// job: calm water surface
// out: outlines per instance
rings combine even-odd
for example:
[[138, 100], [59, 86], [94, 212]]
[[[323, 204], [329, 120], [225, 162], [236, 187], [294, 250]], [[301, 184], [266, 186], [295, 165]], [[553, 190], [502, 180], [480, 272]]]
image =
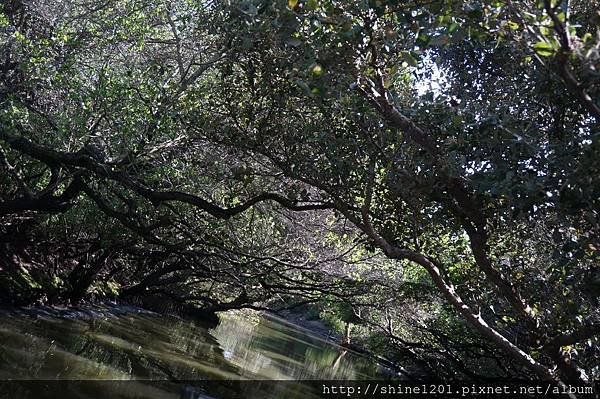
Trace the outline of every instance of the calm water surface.
[[[97, 398], [101, 397], [120, 398], [287, 398], [294, 397], [311, 398], [302, 384], [287, 383], [276, 385], [267, 380], [305, 380], [326, 379], [345, 380], [378, 378], [380, 371], [377, 365], [358, 355], [323, 340], [278, 318], [237, 313], [222, 314], [221, 321], [216, 327], [178, 318], [131, 310], [117, 312], [113, 309], [83, 312], [8, 311], [0, 312], [0, 380], [13, 382], [0, 384], [0, 398], [39, 398], [60, 386], [63, 397]], [[35, 384], [27, 380], [39, 380]]]

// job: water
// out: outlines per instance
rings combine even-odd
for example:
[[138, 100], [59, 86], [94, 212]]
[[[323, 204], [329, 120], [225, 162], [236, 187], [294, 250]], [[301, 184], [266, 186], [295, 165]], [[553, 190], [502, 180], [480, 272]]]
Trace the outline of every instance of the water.
[[312, 380], [321, 379], [344, 380], [379, 378], [379, 367], [366, 359], [274, 317], [233, 313], [222, 315], [220, 324], [212, 328], [199, 322], [123, 308], [73, 313], [38, 310], [31, 312], [0, 312], [0, 380], [13, 382], [0, 384], [0, 397], [39, 398], [60, 387], [61, 397], [100, 398], [227, 398], [310, 397], [302, 385], [293, 383], [273, 384], [271, 380]]

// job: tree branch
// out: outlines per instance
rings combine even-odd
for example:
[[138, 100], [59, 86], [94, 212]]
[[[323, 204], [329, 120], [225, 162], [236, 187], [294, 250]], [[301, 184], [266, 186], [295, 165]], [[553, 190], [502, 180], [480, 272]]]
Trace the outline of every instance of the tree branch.
[[582, 83], [578, 81], [569, 67], [568, 60], [572, 53], [572, 48], [568, 30], [568, 26], [559, 19], [555, 12], [555, 10], [551, 5], [550, 0], [544, 0], [544, 7], [548, 15], [552, 19], [554, 29], [558, 36], [561, 48], [556, 57], [559, 64], [558, 72], [563, 79], [567, 87], [576, 97], [583, 107], [600, 123], [600, 108], [592, 99], [585, 89]]
[[592, 324], [580, 328], [570, 333], [556, 336], [548, 340], [544, 347], [545, 348], [558, 348], [564, 346], [572, 345], [577, 343], [594, 337], [600, 335], [600, 324]]
[[116, 170], [112, 167], [99, 161], [85, 151], [71, 152], [70, 153], [57, 151], [37, 144], [23, 137], [16, 137], [3, 130], [0, 130], [0, 140], [4, 141], [14, 149], [31, 157], [45, 163], [50, 166], [67, 166], [85, 169], [97, 175], [119, 183], [156, 204], [167, 201], [176, 201], [189, 204], [203, 210], [216, 218], [228, 219], [247, 210], [258, 203], [266, 201], [273, 201], [292, 211], [300, 211], [332, 209], [334, 204], [325, 202], [302, 204], [275, 193], [264, 193], [254, 197], [239, 205], [229, 208], [223, 208], [209, 202], [202, 198], [192, 194], [175, 191], [160, 191], [148, 189], [145, 185], [134, 180], [124, 173]]

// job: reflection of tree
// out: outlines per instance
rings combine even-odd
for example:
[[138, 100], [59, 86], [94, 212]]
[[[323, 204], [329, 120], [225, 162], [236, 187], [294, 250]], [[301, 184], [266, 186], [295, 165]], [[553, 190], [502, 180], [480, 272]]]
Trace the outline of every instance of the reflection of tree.
[[306, 369], [305, 374], [317, 376], [320, 379], [344, 379], [351, 380], [357, 378], [357, 372], [356, 370], [350, 361], [346, 361], [347, 350], [339, 350], [329, 349], [320, 351], [309, 348], [306, 353], [307, 359], [305, 363]]
[[237, 315], [233, 316], [225, 316], [221, 318], [221, 323], [210, 332], [217, 338], [227, 360], [238, 366], [244, 375], [254, 376], [265, 376], [275, 379], [285, 379], [285, 375], [280, 372], [274, 365], [274, 361], [256, 349], [256, 344], [255, 339], [260, 335], [260, 331], [257, 331], [258, 323], [243, 315]]
[[226, 358], [250, 374], [261, 378], [276, 379], [295, 379], [299, 380], [322, 379], [355, 379], [361, 374], [371, 375], [374, 371], [369, 368], [369, 362], [360, 358], [347, 356], [347, 350], [334, 347], [323, 341], [313, 338], [301, 331], [279, 322], [273, 318], [261, 318], [259, 323], [250, 323], [242, 317], [226, 317], [212, 332], [218, 339], [226, 354]]
[[339, 368], [342, 358], [346, 355], [348, 351], [346, 350], [344, 350], [340, 352], [336, 358], [332, 364], [331, 367], [335, 372]]
[[44, 363], [48, 352], [49, 343], [36, 337], [26, 335], [22, 334], [15, 319], [11, 317], [2, 317], [0, 332], [0, 379], [19, 378], [19, 375], [37, 375], [41, 367]]
[[225, 360], [217, 342], [206, 329], [191, 322], [172, 318], [143, 315], [124, 315], [105, 319], [49, 319], [36, 318], [34, 322], [20, 318], [4, 318], [0, 336], [5, 345], [0, 344], [0, 351], [5, 354], [2, 359], [8, 365], [2, 368], [5, 378], [59, 378], [116, 379], [145, 378], [174, 380], [225, 377], [226, 373], [237, 373], [236, 369]]
[[[161, 316], [136, 314], [101, 318], [68, 319], [55, 317], [40, 318], [6, 317], [0, 323], [0, 357], [2, 364], [0, 378], [55, 379], [151, 379], [159, 382], [121, 385], [129, 392], [135, 392], [130, 387], [134, 386], [140, 389], [161, 389], [160, 380], [164, 383], [165, 392], [180, 392], [183, 388], [172, 380], [195, 380], [189, 387], [214, 397], [241, 398], [260, 398], [264, 397], [283, 398], [307, 398], [306, 386], [290, 384], [280, 387], [270, 384], [257, 385], [248, 390], [247, 386], [230, 381], [240, 376], [271, 379], [354, 379], [365, 367], [346, 350], [341, 350], [273, 320], [224, 317], [222, 323], [209, 333], [207, 329], [193, 322]], [[99, 382], [84, 386], [74, 383], [69, 385], [69, 395], [75, 396], [86, 392], [117, 393], [121, 390]], [[224, 379], [223, 383], [201, 381], [207, 379]]]

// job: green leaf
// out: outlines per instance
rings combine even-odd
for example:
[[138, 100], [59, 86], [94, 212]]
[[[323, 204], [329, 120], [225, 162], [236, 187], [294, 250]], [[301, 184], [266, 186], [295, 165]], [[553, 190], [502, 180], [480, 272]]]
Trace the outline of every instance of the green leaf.
[[513, 21], [508, 21], [508, 26], [510, 30], [517, 30], [519, 28], [519, 24]]
[[555, 51], [555, 50], [552, 44], [548, 43], [549, 42], [540, 41], [540, 42], [535, 43], [534, 48], [537, 54], [541, 56], [550, 56], [554, 55]]
[[418, 63], [417, 59], [408, 52], [403, 52], [401, 55], [401, 59], [404, 61], [409, 65], [413, 67], [415, 67], [419, 64]]
[[322, 75], [323, 71], [323, 69], [321, 65], [319, 64], [314, 64], [311, 68], [311, 75], [314, 77], [319, 77]]
[[319, 1], [317, 0], [308, 0], [307, 2], [307, 6], [308, 8], [313, 10], [318, 8], [319, 6]]
[[449, 41], [448, 35], [442, 34], [431, 39], [429, 43], [429, 45], [434, 46], [442, 46], [446, 45]]
[[298, 0], [288, 0], [288, 4], [289, 8], [293, 9], [297, 6]]
[[311, 91], [310, 87], [303, 81], [299, 79], [298, 78], [295, 82], [298, 87], [299, 87], [308, 94], [312, 94]]

